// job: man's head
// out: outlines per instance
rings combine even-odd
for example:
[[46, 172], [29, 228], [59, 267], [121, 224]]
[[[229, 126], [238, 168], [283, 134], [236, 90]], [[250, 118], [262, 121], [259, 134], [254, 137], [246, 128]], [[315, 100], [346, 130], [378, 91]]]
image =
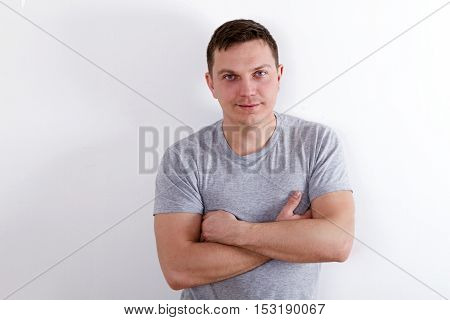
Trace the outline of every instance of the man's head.
[[207, 49], [207, 55], [208, 71], [205, 76], [208, 85], [213, 95], [219, 102], [223, 110], [224, 122], [228, 124], [251, 126], [257, 126], [264, 123], [273, 118], [273, 112], [279, 88], [279, 84], [283, 69], [278, 60], [278, 50], [276, 42], [265, 27], [255, 21], [239, 19], [227, 22], [215, 30]]

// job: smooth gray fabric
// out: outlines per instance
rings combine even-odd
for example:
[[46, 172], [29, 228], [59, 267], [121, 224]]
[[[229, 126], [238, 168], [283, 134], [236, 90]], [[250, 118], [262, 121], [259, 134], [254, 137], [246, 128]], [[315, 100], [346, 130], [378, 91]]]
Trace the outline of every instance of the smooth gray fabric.
[[[214, 210], [224, 210], [233, 214], [240, 220], [252, 222], [263, 222], [274, 221], [287, 200], [291, 191], [298, 190], [303, 193], [302, 201], [293, 213], [300, 214], [305, 212], [314, 198], [329, 192], [341, 190], [352, 190], [348, 179], [342, 147], [336, 134], [329, 126], [274, 112], [277, 119], [276, 129], [262, 150], [246, 156], [239, 156], [229, 146], [223, 134], [221, 120], [177, 142], [167, 149], [161, 162], [156, 180], [156, 197], [153, 214], [180, 212], [203, 213]], [[320, 263], [294, 263], [277, 260], [271, 260], [266, 263], [250, 271], [222, 281], [183, 290], [180, 299], [316, 299]]]

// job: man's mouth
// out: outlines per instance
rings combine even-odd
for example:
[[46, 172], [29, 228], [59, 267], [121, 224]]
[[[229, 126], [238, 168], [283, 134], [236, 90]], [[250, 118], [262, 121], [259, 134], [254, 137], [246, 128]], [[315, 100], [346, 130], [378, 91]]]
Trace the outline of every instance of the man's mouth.
[[257, 104], [238, 104], [239, 107], [248, 108], [250, 108], [255, 107], [259, 105], [259, 103]]

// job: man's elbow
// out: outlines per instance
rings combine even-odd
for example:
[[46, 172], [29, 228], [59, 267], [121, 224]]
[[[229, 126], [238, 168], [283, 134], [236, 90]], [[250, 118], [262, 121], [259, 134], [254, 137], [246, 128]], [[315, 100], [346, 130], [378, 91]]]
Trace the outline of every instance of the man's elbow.
[[173, 271], [169, 271], [164, 274], [167, 283], [171, 289], [176, 291], [184, 289], [188, 287], [186, 283], [183, 279], [183, 277], [179, 272]]
[[167, 281], [168, 284], [171, 289], [177, 291], [184, 289], [185, 289], [185, 286], [184, 286], [180, 283], [179, 282]]
[[339, 243], [339, 244], [335, 249], [334, 255], [334, 259], [332, 259], [336, 262], [345, 262], [348, 258], [351, 252], [353, 243], [353, 238], [348, 238], [343, 241]]

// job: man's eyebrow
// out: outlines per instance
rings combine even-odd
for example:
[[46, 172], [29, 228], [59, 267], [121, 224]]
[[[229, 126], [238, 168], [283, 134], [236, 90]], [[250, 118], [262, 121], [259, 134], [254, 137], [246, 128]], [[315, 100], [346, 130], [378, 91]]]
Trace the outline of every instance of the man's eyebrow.
[[[236, 72], [230, 69], [220, 69], [222, 70], [218, 71], [217, 75], [219, 75], [223, 73], [230, 73], [235, 74]], [[263, 67], [271, 68], [272, 66], [268, 64], [264, 64], [262, 65], [261, 65], [252, 69], [251, 71], [254, 71], [258, 69], [265, 68]]]

